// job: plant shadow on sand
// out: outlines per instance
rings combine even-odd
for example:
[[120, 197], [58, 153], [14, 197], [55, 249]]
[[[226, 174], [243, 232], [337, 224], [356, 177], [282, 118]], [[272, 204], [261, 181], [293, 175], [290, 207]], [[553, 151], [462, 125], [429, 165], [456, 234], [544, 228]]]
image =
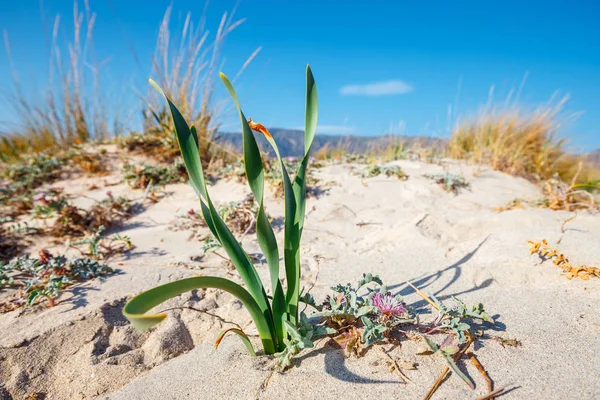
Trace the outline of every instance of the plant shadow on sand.
[[149, 256], [154, 257], [165, 256], [169, 254], [167, 251], [158, 247], [152, 247], [151, 249], [135, 251], [135, 250], [127, 252], [122, 255], [124, 259], [129, 261], [138, 258]]
[[[441, 301], [450, 297], [472, 292], [489, 287], [493, 283], [493, 279], [488, 279], [470, 289], [457, 292], [453, 294], [448, 294], [440, 295], [458, 281], [462, 274], [462, 266], [469, 261], [481, 248], [489, 238], [489, 235], [484, 239], [472, 250], [455, 263], [445, 268], [429, 274], [423, 277], [407, 280], [417, 287], [422, 290], [432, 285], [439, 280], [443, 279], [447, 272], [453, 274], [448, 282], [434, 293]], [[387, 287], [391, 290], [404, 286], [397, 294], [405, 296], [415, 291], [403, 282], [398, 284]], [[415, 308], [420, 308], [428, 303], [424, 300], [414, 303]]]
[[[87, 306], [89, 303], [87, 299], [87, 294], [90, 292], [97, 292], [101, 290], [95, 287], [91, 287], [87, 285], [76, 285], [67, 289], [66, 288], [64, 295], [69, 297], [60, 300], [57, 305], [71, 304], [71, 307], [62, 311], [63, 313], [78, 309]], [[109, 276], [103, 277], [101, 281], [118, 275], [122, 275], [124, 272], [120, 270], [115, 269]]]
[[325, 372], [335, 378], [341, 381], [353, 383], [369, 384], [397, 383], [397, 380], [377, 380], [366, 378], [356, 374], [348, 369], [345, 362], [347, 358], [343, 349], [338, 346], [330, 345], [331, 340], [321, 347], [298, 357], [294, 359], [295, 367], [299, 368], [304, 360], [324, 354]]
[[[466, 254], [459, 260], [455, 263], [445, 268], [413, 280], [409, 280], [413, 285], [422, 290], [432, 285], [439, 280], [443, 279], [448, 273], [452, 274], [450, 280], [442, 287], [433, 293], [439, 300], [445, 300], [460, 296], [464, 294], [474, 292], [488, 287], [495, 281], [491, 278], [484, 280], [481, 284], [473, 286], [472, 288], [453, 293], [445, 294], [443, 293], [458, 281], [462, 274], [462, 268], [482, 247], [486, 243], [490, 236], [488, 235], [471, 251]], [[474, 324], [475, 328], [498, 331], [505, 331], [506, 327], [502, 322], [498, 321], [499, 315], [494, 315], [495, 324], [484, 322], [480, 324]], [[404, 287], [396, 293], [397, 295], [406, 296], [414, 292], [414, 289], [405, 283], [388, 286], [390, 290], [396, 289]], [[428, 313], [429, 311], [425, 309], [428, 304], [426, 300], [420, 300], [412, 304], [413, 310], [416, 314]]]

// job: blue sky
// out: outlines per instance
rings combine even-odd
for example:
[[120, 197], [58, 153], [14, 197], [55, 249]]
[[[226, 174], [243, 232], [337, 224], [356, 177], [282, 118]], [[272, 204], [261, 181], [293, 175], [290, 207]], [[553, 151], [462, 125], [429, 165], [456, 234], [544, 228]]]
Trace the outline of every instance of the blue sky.
[[[519, 97], [520, 106], [527, 109], [548, 101], [553, 94], [571, 96], [561, 116], [566, 122], [562, 130], [574, 150], [589, 150], [600, 147], [600, 51], [600, 3], [596, 1], [449, 1], [431, 2], [426, 6], [413, 1], [263, 1], [241, 0], [234, 16], [247, 20], [227, 38], [223, 52], [223, 71], [231, 77], [259, 45], [261, 51], [236, 83], [245, 113], [267, 126], [293, 128], [301, 127], [303, 122], [304, 67], [310, 63], [318, 83], [320, 106], [320, 133], [375, 135], [389, 133], [446, 137], [451, 123], [475, 113], [487, 102], [491, 86], [495, 102], [503, 104], [509, 93], [525, 82]], [[93, 38], [98, 59], [111, 58], [104, 72], [110, 76], [110, 90], [145, 86], [160, 21], [167, 6], [173, 4], [172, 29], [179, 27], [188, 10], [197, 21], [203, 13], [204, 2], [198, 0], [150, 1], [90, 0], [91, 8], [98, 15]], [[31, 92], [43, 86], [47, 71], [48, 53], [37, 0], [0, 2], [0, 27], [8, 32], [13, 50], [13, 60]], [[59, 12], [63, 19], [64, 36], [70, 34], [73, 4], [71, 0], [46, 0], [43, 4], [48, 19]], [[208, 29], [214, 33], [223, 12], [233, 9], [237, 1], [221, 0], [209, 4], [207, 14]], [[8, 88], [11, 81], [6, 53], [0, 50], [0, 88]], [[230, 111], [221, 117], [225, 130], [238, 130], [234, 116]], [[12, 117], [5, 108], [0, 111], [0, 120], [10, 121]], [[134, 47], [139, 63], [132, 56], [129, 45]]]

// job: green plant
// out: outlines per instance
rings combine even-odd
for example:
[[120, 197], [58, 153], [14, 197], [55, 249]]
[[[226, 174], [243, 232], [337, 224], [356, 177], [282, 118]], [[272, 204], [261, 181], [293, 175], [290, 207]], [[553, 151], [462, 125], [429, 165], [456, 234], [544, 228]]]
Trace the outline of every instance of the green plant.
[[113, 196], [112, 192], [108, 191], [106, 198], [96, 202], [88, 210], [82, 209], [68, 203], [59, 211], [53, 224], [46, 232], [50, 235], [57, 237], [68, 236], [83, 236], [96, 230], [101, 227], [110, 228], [120, 225], [124, 221], [133, 215], [136, 206], [127, 198], [119, 196]]
[[131, 188], [140, 189], [146, 189], [148, 185], [159, 186], [163, 186], [167, 184], [180, 182], [183, 180], [178, 168], [178, 164], [174, 163], [170, 166], [166, 166], [166, 167], [143, 164], [137, 167], [130, 164], [125, 164], [122, 171], [124, 179]]
[[[151, 80], [156, 89], [165, 96], [173, 118], [179, 146], [189, 175], [189, 180], [200, 200], [202, 214], [211, 232], [224, 248], [241, 277], [247, 289], [227, 279], [219, 277], [192, 277], [160, 286], [135, 296], [124, 306], [123, 313], [138, 329], [146, 329], [162, 321], [166, 314], [144, 314], [157, 305], [186, 291], [204, 287], [212, 287], [226, 291], [237, 297], [249, 311], [256, 325], [265, 353], [270, 354], [285, 350], [286, 340], [291, 334], [286, 321], [294, 327], [298, 326], [301, 270], [299, 249], [305, 214], [306, 171], [317, 122], [317, 94], [315, 82], [310, 67], [307, 67], [306, 86], [305, 153], [294, 178], [291, 178], [279, 154], [278, 148], [271, 135], [262, 125], [248, 121], [242, 111], [236, 94], [229, 80], [221, 73], [221, 77], [237, 108], [242, 126], [244, 166], [249, 185], [258, 205], [256, 220], [256, 232], [259, 244], [269, 265], [272, 299], [268, 295], [251, 260], [222, 219], [209, 196], [200, 156], [199, 139], [194, 125], [190, 128], [177, 108]], [[275, 151], [282, 170], [284, 185], [285, 208], [284, 231], [284, 261], [287, 286], [285, 293], [279, 277], [279, 251], [274, 233], [263, 207], [264, 187], [264, 173], [262, 157], [251, 129], [261, 132]], [[250, 344], [242, 330], [232, 330], [245, 339], [245, 344]]]
[[62, 194], [62, 190], [52, 188], [33, 197], [34, 207], [31, 213], [32, 218], [46, 218], [53, 217], [67, 206], [69, 205], [68, 199]]
[[40, 153], [25, 157], [24, 159], [17, 163], [9, 165], [4, 174], [5, 178], [12, 182], [17, 193], [24, 193], [25, 191], [34, 189], [42, 185], [53, 181], [59, 178], [62, 167], [63, 160], [61, 158], [44, 153]]
[[448, 192], [454, 193], [455, 195], [459, 193], [460, 189], [464, 188], [468, 188], [470, 185], [468, 181], [461, 175], [455, 174], [448, 172], [443, 173], [433, 174], [425, 174], [424, 176], [435, 181], [438, 185]]
[[408, 175], [397, 165], [386, 166], [382, 166], [377, 164], [371, 164], [362, 172], [361, 176], [364, 178], [368, 178], [378, 176], [382, 174], [386, 175], [388, 177], [395, 177], [400, 180], [404, 181], [408, 179]]
[[[457, 368], [453, 356], [459, 352], [459, 347], [463, 345], [463, 352], [470, 345], [475, 336], [475, 332], [483, 332], [474, 323], [479, 321], [494, 324], [494, 320], [486, 313], [482, 304], [469, 307], [459, 299], [452, 297], [456, 304], [451, 308], [432, 295], [427, 296], [415, 288], [420, 295], [437, 311], [437, 317], [427, 322], [422, 322], [413, 311], [414, 307], [406, 304], [401, 296], [390, 293], [379, 277], [371, 274], [363, 274], [363, 278], [355, 285], [348, 284], [331, 287], [332, 292], [322, 304], [317, 304], [311, 295], [307, 293], [301, 297], [301, 301], [317, 310], [307, 317], [302, 311], [299, 324], [289, 331], [294, 333], [286, 343], [286, 349], [278, 354], [278, 366], [284, 369], [290, 366], [292, 358], [303, 349], [314, 347], [313, 341], [324, 336], [329, 336], [350, 354], [360, 356], [374, 345], [388, 342], [395, 343], [402, 339], [425, 341], [433, 353], [440, 352], [453, 370]], [[433, 341], [433, 337], [438, 334], [445, 335], [440, 347]], [[471, 381], [461, 374], [457, 374], [470, 385]]]
[[[73, 247], [79, 250], [83, 255], [91, 257], [95, 259], [107, 259], [112, 255], [116, 253], [122, 253], [130, 250], [133, 248], [133, 244], [129, 236], [119, 234], [115, 234], [109, 237], [102, 236], [106, 227], [100, 226], [96, 231], [82, 239], [68, 244], [68, 247]], [[78, 246], [83, 246], [87, 248], [87, 252], [82, 251]]]
[[54, 256], [47, 250], [41, 250], [37, 259], [27, 255], [14, 259], [8, 263], [0, 263], [0, 290], [4, 287], [17, 286], [21, 287], [23, 295], [27, 298], [27, 304], [31, 305], [40, 297], [46, 298], [50, 306], [54, 306], [55, 300], [61, 289], [78, 281], [88, 280], [112, 273], [112, 269], [107, 266], [89, 258], [68, 258], [64, 256]]
[[[218, 126], [214, 123], [222, 106], [215, 100], [215, 75], [221, 62], [221, 51], [227, 36], [245, 21], [242, 19], [234, 19], [234, 12], [224, 13], [215, 35], [211, 36], [203, 21], [207, 15], [203, 15], [198, 24], [194, 24], [191, 13], [187, 13], [185, 27], [180, 33], [170, 30], [172, 6], [169, 6], [164, 14], [156, 40], [156, 49], [152, 61], [152, 73], [166, 95], [177, 104], [180, 112], [185, 119], [195, 126], [200, 148], [201, 161], [205, 171], [215, 159], [229, 158], [224, 147], [216, 141]], [[144, 153], [165, 162], [170, 162], [178, 157], [178, 142], [170, 120], [170, 111], [159, 94], [152, 91], [143, 98], [144, 106], [142, 111], [144, 130], [143, 134], [128, 140], [127, 147]], [[259, 52], [259, 47], [247, 59], [236, 76], [241, 74]]]
[[222, 247], [221, 243], [213, 236], [207, 236], [202, 242], [202, 247], [203, 251], [205, 254], [209, 253], [214, 252]]

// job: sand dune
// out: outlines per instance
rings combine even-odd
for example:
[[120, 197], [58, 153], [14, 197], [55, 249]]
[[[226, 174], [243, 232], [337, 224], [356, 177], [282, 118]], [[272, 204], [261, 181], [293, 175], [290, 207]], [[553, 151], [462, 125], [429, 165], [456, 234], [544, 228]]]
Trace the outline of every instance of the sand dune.
[[[317, 299], [323, 299], [331, 285], [359, 280], [363, 272], [378, 273], [394, 292], [404, 295], [408, 303], [423, 301], [404, 283], [409, 280], [424, 291], [443, 298], [454, 294], [469, 303], [482, 302], [499, 323], [490, 335], [521, 341], [522, 347], [506, 347], [496, 340], [482, 340], [475, 352], [497, 386], [511, 385], [512, 389], [503, 398], [527, 399], [568, 398], [592, 399], [600, 397], [600, 314], [596, 311], [600, 300], [600, 281], [567, 280], [556, 266], [529, 255], [525, 240], [546, 238], [551, 244], [561, 237], [561, 225], [572, 213], [533, 208], [499, 213], [493, 210], [516, 198], [538, 199], [542, 195], [538, 187], [521, 178], [448, 160], [442, 166], [416, 161], [395, 161], [410, 177], [405, 182], [389, 177], [361, 178], [355, 173], [366, 167], [358, 165], [331, 165], [313, 171], [325, 186], [321, 196], [309, 199], [302, 251], [303, 279]], [[214, 338], [225, 323], [208, 315], [188, 310], [173, 311], [167, 320], [148, 333], [136, 332], [120, 314], [126, 298], [164, 282], [198, 274], [236, 277], [216, 254], [203, 255], [201, 243], [186, 231], [171, 228], [178, 215], [198, 206], [197, 198], [187, 183], [166, 186], [167, 195], [128, 221], [120, 230], [130, 236], [136, 247], [130, 254], [110, 261], [117, 274], [75, 286], [64, 292], [54, 308], [38, 306], [0, 315], [0, 381], [16, 400], [32, 392], [47, 392], [47, 399], [131, 399], [232, 398], [288, 399], [381, 398], [423, 398], [446, 364], [440, 357], [415, 355], [415, 344], [408, 341], [390, 351], [394, 358], [417, 364], [417, 369], [404, 371], [415, 384], [401, 384], [390, 370], [380, 349], [390, 349], [391, 345], [375, 346], [361, 358], [348, 357], [325, 340], [299, 356], [294, 367], [282, 374], [274, 373], [265, 388], [271, 362], [267, 357], [249, 358], [238, 339], [227, 337], [216, 352], [213, 347]], [[559, 248], [576, 264], [597, 265], [600, 261], [600, 223], [597, 215], [584, 212], [568, 224]], [[199, 290], [175, 298], [162, 308], [189, 305], [238, 323], [253, 334], [249, 315], [232, 296], [212, 290]], [[478, 386], [473, 393], [455, 375], [446, 380], [433, 398], [476, 398], [487, 393], [485, 381], [470, 362], [461, 364]], [[463, 174], [472, 185], [455, 196], [422, 175], [446, 170]], [[208, 189], [217, 202], [241, 200], [250, 192], [245, 184], [221, 180]], [[84, 177], [54, 184], [68, 191], [99, 199], [108, 189], [85, 190], [95, 179]], [[270, 216], [282, 218], [283, 202], [269, 194], [265, 205]], [[120, 185], [109, 188], [115, 193], [141, 199], [143, 193]], [[246, 235], [240, 239], [249, 252], [260, 252], [254, 235]], [[259, 263], [259, 274], [268, 280], [267, 266]], [[275, 230], [281, 242], [283, 230]], [[39, 241], [36, 245], [53, 246]]]

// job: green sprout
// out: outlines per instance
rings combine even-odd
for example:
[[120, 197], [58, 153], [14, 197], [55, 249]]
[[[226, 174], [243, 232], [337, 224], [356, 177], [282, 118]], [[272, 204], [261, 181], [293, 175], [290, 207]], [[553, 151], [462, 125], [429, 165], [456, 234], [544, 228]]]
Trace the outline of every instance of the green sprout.
[[[208, 287], [224, 290], [238, 298], [251, 314], [258, 331], [265, 355], [283, 351], [295, 341], [296, 332], [292, 328], [299, 327], [300, 271], [300, 241], [304, 225], [307, 167], [317, 124], [317, 90], [311, 70], [307, 66], [304, 155], [292, 179], [281, 157], [277, 145], [266, 128], [247, 119], [242, 111], [234, 89], [225, 75], [221, 74], [221, 78], [233, 100], [238, 111], [242, 127], [244, 168], [251, 191], [258, 205], [256, 217], [256, 236], [270, 270], [270, 297], [248, 254], [239, 243], [223, 220], [208, 193], [206, 179], [201, 162], [198, 135], [194, 126], [189, 127], [179, 110], [154, 82], [149, 81], [167, 100], [174, 122], [178, 142], [191, 185], [200, 199], [201, 211], [208, 227], [215, 238], [227, 253], [245, 285], [245, 288], [225, 278], [205, 276], [188, 278], [162, 285], [135, 296], [124, 307], [123, 314], [137, 329], [147, 329], [166, 319], [166, 314], [144, 314], [151, 309], [169, 299], [191, 290]], [[265, 174], [262, 157], [252, 130], [261, 132], [273, 148], [283, 175], [285, 204], [283, 256], [287, 286], [285, 290], [279, 275], [279, 250], [273, 229], [264, 210]], [[240, 330], [229, 330], [240, 335], [247, 347], [251, 345], [245, 333]]]

